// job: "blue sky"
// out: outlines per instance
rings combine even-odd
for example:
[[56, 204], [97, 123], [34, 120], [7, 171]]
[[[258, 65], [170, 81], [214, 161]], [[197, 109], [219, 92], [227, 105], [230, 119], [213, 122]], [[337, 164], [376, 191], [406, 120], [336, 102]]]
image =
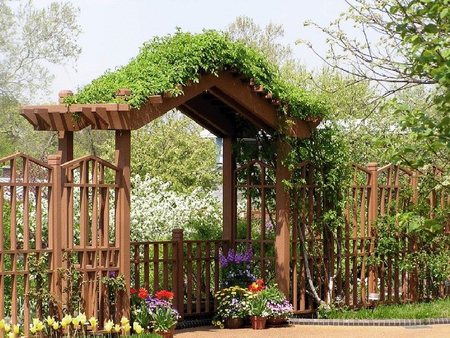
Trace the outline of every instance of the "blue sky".
[[[50, 68], [56, 77], [47, 101], [56, 103], [58, 91], [65, 89], [76, 90], [102, 74], [108, 69], [114, 69], [119, 66], [127, 64], [132, 57], [136, 56], [141, 45], [155, 36], [162, 36], [173, 33], [176, 27], [180, 27], [183, 31], [200, 32], [204, 29], [212, 29], [223, 30], [239, 16], [245, 15], [253, 19], [255, 23], [264, 26], [270, 22], [283, 25], [285, 32], [285, 38], [283, 42], [292, 46], [297, 58], [311, 69], [321, 67], [321, 61], [305, 46], [295, 46], [295, 40], [300, 39], [312, 41], [320, 50], [325, 51], [325, 37], [314, 28], [302, 26], [305, 20], [311, 20], [326, 25], [348, 7], [344, 0], [172, 0], [72, 0], [73, 5], [80, 8], [79, 22], [83, 31], [79, 39], [79, 43], [83, 49], [77, 64], [54, 67]], [[44, 6], [51, 2], [50, 0], [34, 0], [36, 6]]]

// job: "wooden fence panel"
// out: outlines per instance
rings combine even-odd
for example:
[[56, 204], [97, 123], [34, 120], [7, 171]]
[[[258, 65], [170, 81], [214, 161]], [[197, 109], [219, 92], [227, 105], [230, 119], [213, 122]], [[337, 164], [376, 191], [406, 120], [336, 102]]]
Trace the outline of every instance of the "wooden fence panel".
[[164, 289], [171, 290], [175, 293], [174, 306], [180, 313], [182, 319], [203, 316], [212, 316], [215, 310], [214, 297], [214, 292], [219, 289], [219, 279], [220, 273], [219, 254], [225, 247], [229, 247], [229, 243], [221, 240], [209, 241], [203, 241], [183, 240], [182, 230], [176, 228], [172, 241], [156, 242], [137, 242], [131, 243], [131, 257], [132, 287], [136, 289], [143, 287], [147, 288], [151, 293]]
[[[121, 314], [115, 312], [115, 301], [118, 297], [117, 291], [108, 285], [108, 278], [118, 278], [122, 268], [119, 264], [121, 249], [118, 242], [117, 235], [115, 206], [117, 202], [117, 193], [119, 186], [115, 181], [116, 175], [119, 169], [113, 165], [94, 156], [86, 156], [65, 163], [61, 165], [65, 179], [63, 185], [63, 195], [68, 204], [62, 204], [62, 224], [68, 224], [64, 230], [73, 235], [68, 240], [63, 247], [67, 247], [65, 269], [75, 268], [82, 275], [81, 293], [83, 297], [80, 305], [73, 304], [67, 295], [65, 301], [65, 310], [71, 314], [75, 311], [85, 312], [87, 317], [95, 316], [102, 323], [109, 318], [120, 319]], [[66, 279], [63, 284], [63, 288], [70, 282]]]
[[55, 277], [51, 270], [53, 225], [49, 221], [49, 198], [52, 191], [52, 167], [47, 164], [20, 153], [0, 159], [0, 165], [3, 172], [0, 181], [0, 232], [0, 295], [0, 318], [10, 317], [13, 324], [23, 324], [26, 331], [29, 326], [31, 317], [41, 315], [44, 308], [49, 308], [49, 293], [36, 293], [35, 289], [51, 290], [52, 281]]

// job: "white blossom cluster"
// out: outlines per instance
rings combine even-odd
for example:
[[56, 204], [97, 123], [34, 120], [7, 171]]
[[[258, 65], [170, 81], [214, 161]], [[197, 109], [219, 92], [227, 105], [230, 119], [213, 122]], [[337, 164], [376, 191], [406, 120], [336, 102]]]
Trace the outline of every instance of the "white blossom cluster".
[[191, 233], [195, 232], [195, 228], [196, 224], [208, 222], [208, 226], [221, 227], [222, 221], [222, 208], [219, 200], [210, 193], [206, 193], [201, 189], [196, 189], [188, 195], [184, 195], [171, 190], [170, 183], [165, 183], [156, 178], [153, 178], [147, 175], [143, 178], [137, 174], [132, 180], [131, 205], [131, 241], [137, 242], [142, 241], [152, 241], [167, 240], [171, 238], [173, 229], [180, 228], [184, 230], [184, 237], [188, 238]]

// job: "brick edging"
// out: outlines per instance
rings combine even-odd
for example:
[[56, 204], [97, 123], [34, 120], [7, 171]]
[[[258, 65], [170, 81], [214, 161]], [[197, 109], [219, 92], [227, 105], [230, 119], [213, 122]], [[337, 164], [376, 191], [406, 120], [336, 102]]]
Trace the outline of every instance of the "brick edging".
[[289, 324], [296, 325], [318, 325], [351, 326], [412, 326], [423, 325], [446, 324], [450, 324], [450, 318], [444, 318], [416, 319], [376, 319], [372, 320], [368, 319], [318, 319], [296, 318], [289, 318]]

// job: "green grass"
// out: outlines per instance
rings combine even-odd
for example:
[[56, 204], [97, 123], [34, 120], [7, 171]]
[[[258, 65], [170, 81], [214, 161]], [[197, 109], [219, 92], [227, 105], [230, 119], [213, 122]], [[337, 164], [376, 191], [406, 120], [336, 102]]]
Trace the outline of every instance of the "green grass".
[[351, 310], [341, 309], [324, 310], [319, 313], [319, 318], [338, 319], [416, 319], [439, 318], [445, 318], [450, 317], [450, 299], [437, 300], [437, 301], [409, 304], [409, 303], [398, 305], [378, 305], [374, 310], [368, 309]]

